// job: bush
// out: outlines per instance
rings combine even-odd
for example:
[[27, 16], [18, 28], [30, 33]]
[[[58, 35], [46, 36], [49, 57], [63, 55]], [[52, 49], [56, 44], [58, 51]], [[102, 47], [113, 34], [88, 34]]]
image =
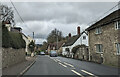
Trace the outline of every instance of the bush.
[[8, 48], [9, 46], [10, 48], [10, 36], [6, 27], [5, 26], [4, 24], [2, 27], [2, 47]]
[[5, 26], [3, 24], [2, 29], [2, 47], [8, 48], [11, 47], [15, 49], [25, 48], [26, 46], [26, 44], [22, 37], [22, 34], [20, 33], [9, 32]]
[[31, 52], [33, 52], [35, 47], [35, 43], [32, 41], [31, 41], [28, 47], [30, 48]]

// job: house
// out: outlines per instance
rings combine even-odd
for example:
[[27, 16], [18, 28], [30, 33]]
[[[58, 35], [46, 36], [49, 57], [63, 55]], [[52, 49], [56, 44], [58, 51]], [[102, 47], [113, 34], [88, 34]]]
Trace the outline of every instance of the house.
[[87, 46], [83, 44], [81, 45], [76, 46], [72, 49], [77, 48], [74, 50], [76, 50], [75, 52], [73, 49], [72, 53], [74, 51], [74, 57], [76, 59], [84, 60], [88, 61], [89, 59], [89, 55], [88, 46]]
[[8, 31], [11, 31], [11, 25], [10, 21], [2, 21], [2, 24], [6, 26], [4, 27], [6, 27]]
[[80, 31], [80, 27], [77, 27], [77, 35], [75, 35], [71, 37], [71, 33], [69, 33], [69, 35], [67, 36], [69, 36], [67, 41], [62, 47], [63, 51], [62, 49], [62, 54], [63, 56], [72, 57], [73, 59], [73, 55], [72, 48], [78, 45], [84, 44], [84, 45], [88, 46], [88, 37], [86, 32], [84, 30], [81, 34]]
[[5, 24], [5, 27], [9, 30], [7, 31], [11, 31], [11, 24]]
[[25, 50], [27, 54], [31, 54], [30, 49], [29, 51], [29, 46], [30, 42], [33, 42], [31, 41], [35, 42], [35, 41], [32, 37], [28, 36], [26, 36], [26, 35], [22, 33], [22, 38], [25, 40], [26, 44], [26, 49]]
[[2, 23], [6, 25], [5, 26], [8, 30], [9, 31], [13, 32], [22, 33], [22, 28], [20, 27], [12, 27], [10, 21], [6, 21]]
[[117, 10], [113, 12], [99, 21], [87, 28], [86, 31], [88, 31], [89, 43], [89, 44], [90, 60], [96, 62], [105, 64], [118, 65], [118, 59], [120, 55], [120, 16], [119, 12], [120, 14], [120, 9], [118, 10]]
[[13, 27], [12, 26], [11, 31], [14, 32], [22, 33], [22, 28], [20, 27]]
[[57, 51], [57, 52], [60, 56], [62, 53], [62, 47], [65, 42], [64, 41], [60, 41], [57, 43], [58, 42], [50, 43], [48, 46], [48, 50], [47, 48], [48, 53], [52, 50]]

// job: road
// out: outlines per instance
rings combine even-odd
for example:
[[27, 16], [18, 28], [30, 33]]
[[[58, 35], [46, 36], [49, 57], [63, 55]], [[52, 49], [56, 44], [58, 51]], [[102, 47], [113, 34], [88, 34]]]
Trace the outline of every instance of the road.
[[40, 54], [37, 58], [35, 64], [23, 75], [64, 75], [79, 76], [91, 76], [104, 77], [102, 76], [107, 77], [108, 75], [108, 77], [112, 76], [110, 77], [115, 77], [115, 75], [118, 75], [118, 69], [116, 68], [111, 67], [103, 65], [90, 62], [82, 61], [69, 58], [59, 57], [50, 57], [47, 55], [43, 56], [41, 55], [40, 57]]

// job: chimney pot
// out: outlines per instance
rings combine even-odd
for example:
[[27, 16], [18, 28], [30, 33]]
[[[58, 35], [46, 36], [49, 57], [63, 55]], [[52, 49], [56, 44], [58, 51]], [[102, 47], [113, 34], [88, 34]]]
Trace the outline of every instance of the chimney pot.
[[70, 32], [68, 36], [71, 37], [71, 33]]
[[78, 25], [77, 30], [77, 34], [80, 35], [80, 27]]

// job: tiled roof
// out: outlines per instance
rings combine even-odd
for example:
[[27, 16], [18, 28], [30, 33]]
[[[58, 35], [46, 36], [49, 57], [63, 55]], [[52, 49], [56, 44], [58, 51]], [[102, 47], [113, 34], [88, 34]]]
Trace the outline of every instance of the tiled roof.
[[63, 47], [68, 46], [70, 46], [74, 44], [80, 36], [84, 33], [87, 35], [88, 34], [84, 31], [79, 35], [77, 35], [73, 36], [67, 40], [67, 41], [63, 46]]
[[[57, 42], [55, 42], [50, 44], [49, 44], [51, 48], [55, 47], [56, 50], [57, 48]], [[64, 41], [60, 41], [59, 43], [58, 41], [58, 50], [65, 42]]]
[[77, 35], [70, 37], [67, 42], [63, 45], [63, 47], [68, 46], [70, 46], [74, 44], [80, 36], [81, 35]]

